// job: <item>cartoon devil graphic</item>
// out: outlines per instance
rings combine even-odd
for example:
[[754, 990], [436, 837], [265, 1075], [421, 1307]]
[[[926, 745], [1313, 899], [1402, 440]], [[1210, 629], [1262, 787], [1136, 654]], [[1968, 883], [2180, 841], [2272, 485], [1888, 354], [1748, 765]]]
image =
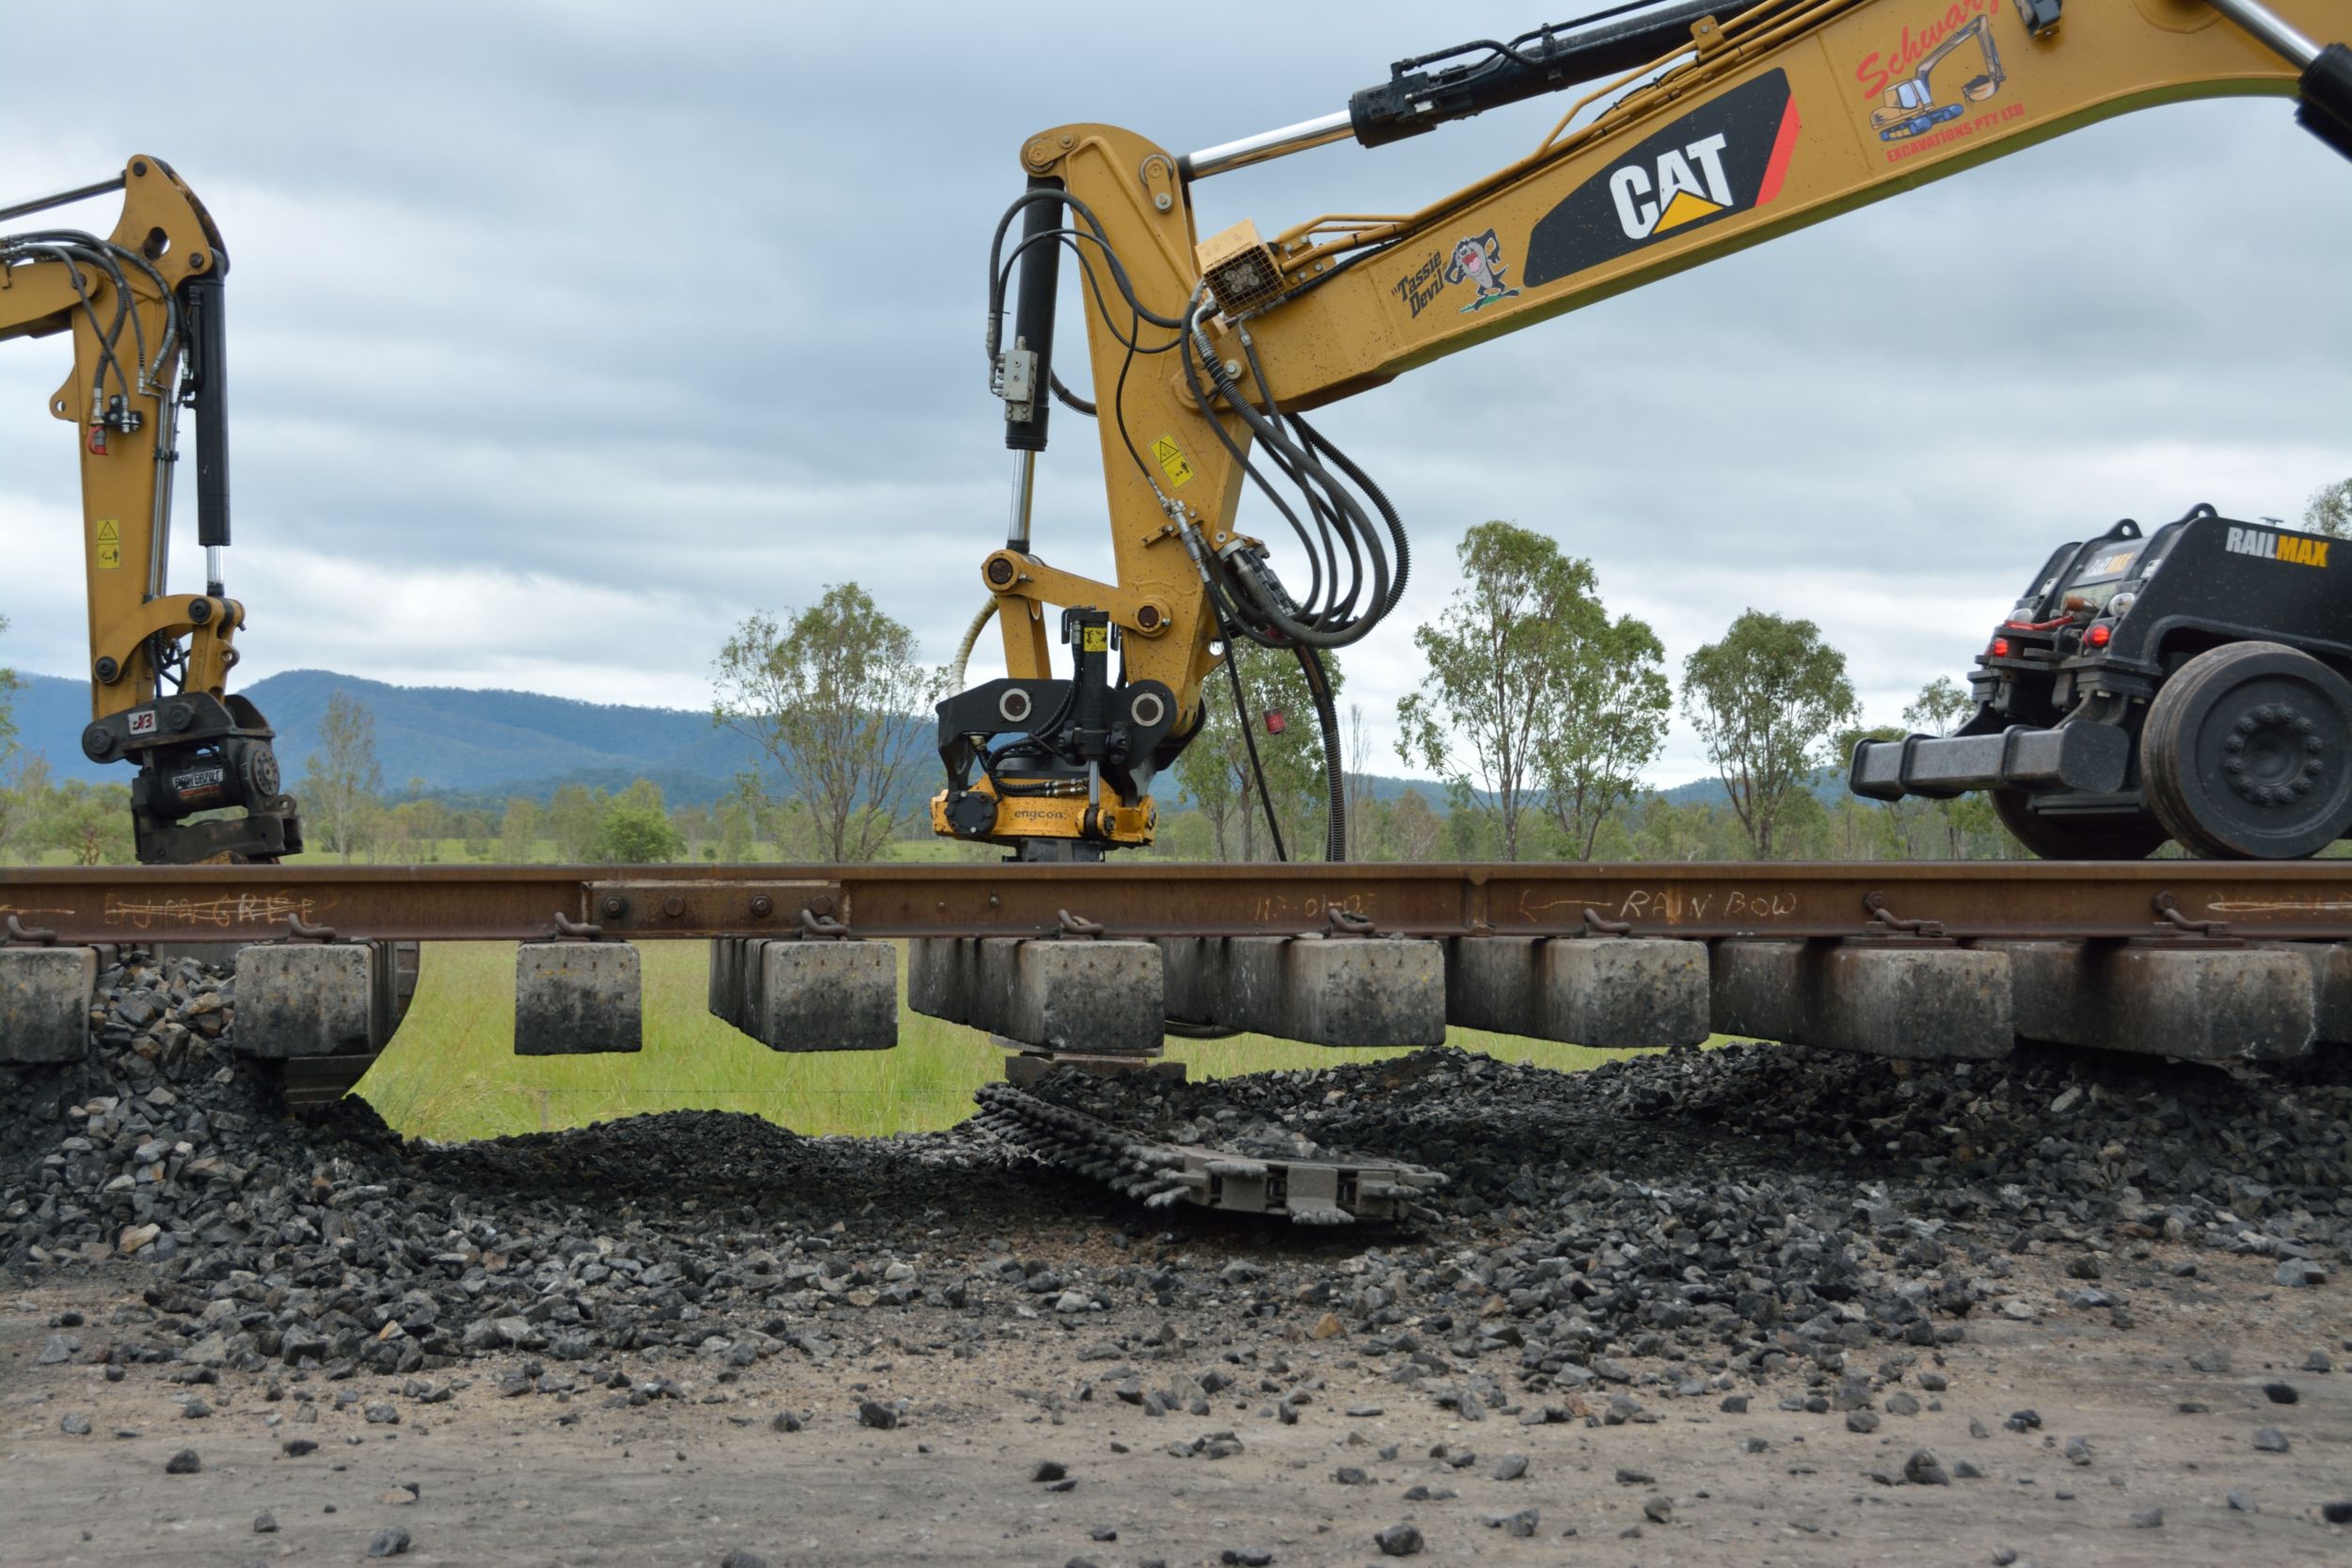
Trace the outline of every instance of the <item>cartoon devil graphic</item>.
[[1520, 290], [1503, 285], [1505, 268], [1496, 230], [1490, 229], [1479, 236], [1461, 239], [1454, 245], [1445, 277], [1447, 283], [1457, 283], [1467, 278], [1475, 285], [1476, 296], [1461, 308], [1461, 313], [1470, 313], [1496, 300], [1518, 296]]

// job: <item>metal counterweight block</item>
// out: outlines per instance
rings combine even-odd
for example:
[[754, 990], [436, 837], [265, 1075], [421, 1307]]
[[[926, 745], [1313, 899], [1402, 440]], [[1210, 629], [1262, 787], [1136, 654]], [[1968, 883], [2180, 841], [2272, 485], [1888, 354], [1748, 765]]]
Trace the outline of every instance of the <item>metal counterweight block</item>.
[[2293, 1057], [2308, 1053], [2316, 1034], [2317, 992], [2311, 956], [2287, 949], [2186, 945], [2161, 938], [2146, 942], [2018, 942], [1982, 944], [2002, 949], [2012, 967], [2016, 1031], [2024, 1038], [2198, 1060]]
[[378, 1004], [378, 950], [364, 942], [294, 943], [252, 943], [239, 948], [236, 958], [236, 1006], [232, 1038], [236, 1049], [246, 1055], [276, 1060], [369, 1053], [379, 1048], [389, 1029]]
[[1994, 1059], [2014, 1049], [2010, 968], [2006, 953], [1945, 945], [1908, 945], [1872, 941], [1848, 942], [1724, 942], [1717, 943], [1711, 961], [1712, 1022], [1715, 1031], [1876, 1055], [1919, 1059]]
[[1444, 954], [1436, 940], [1313, 936], [1162, 939], [1171, 1018], [1317, 1044], [1345, 1047], [1418, 1047], [1443, 1043], [1447, 1020]]
[[89, 947], [13, 947], [0, 950], [0, 1064], [22, 1065], [79, 1061], [87, 1055], [89, 1038], [89, 1018], [98, 969], [97, 953]]
[[642, 981], [639, 953], [627, 942], [524, 942], [517, 948], [514, 1051], [518, 1055], [630, 1053], [642, 1050]]
[[1710, 1034], [1709, 955], [1704, 942], [1613, 937], [1591, 938], [1470, 937], [1447, 942], [1446, 994], [1449, 1023], [1506, 1034], [1612, 1049], [1698, 1045]]
[[986, 1030], [1030, 1046], [1094, 1053], [1157, 1054], [1163, 1046], [1166, 987], [1159, 949], [1151, 942], [1106, 940], [938, 938], [915, 940], [909, 944], [908, 1005], [920, 1013]]
[[710, 1011], [773, 1051], [797, 1052], [892, 1049], [897, 1043], [898, 1006], [895, 949], [885, 942], [841, 940], [718, 939], [712, 942]]

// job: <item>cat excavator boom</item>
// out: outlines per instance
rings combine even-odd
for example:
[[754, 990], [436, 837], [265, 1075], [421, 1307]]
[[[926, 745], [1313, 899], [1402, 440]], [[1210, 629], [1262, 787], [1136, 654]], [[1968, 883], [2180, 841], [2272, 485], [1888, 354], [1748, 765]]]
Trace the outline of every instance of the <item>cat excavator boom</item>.
[[[74, 366], [48, 410], [78, 434], [92, 712], [81, 744], [92, 762], [132, 762], [135, 851], [141, 863], [272, 862], [302, 847], [296, 803], [282, 791], [271, 728], [250, 701], [227, 689], [246, 608], [224, 591], [224, 554], [230, 538], [223, 288], [230, 259], [206, 208], [164, 161], [137, 155], [117, 178], [0, 209], [0, 225], [119, 189], [124, 194], [120, 219], [106, 238], [67, 228], [0, 233], [0, 340], [72, 332]], [[183, 406], [194, 413], [198, 536], [206, 556], [201, 592], [173, 592], [167, 579], [173, 479], [182, 459], [178, 421]]]
[[[1409, 561], [1402, 520], [1370, 477], [1303, 416], [1429, 362], [2100, 120], [2157, 103], [2220, 95], [2296, 96], [2304, 126], [2352, 156], [2352, 56], [2327, 0], [1667, 0], [1404, 61], [1341, 112], [1182, 156], [1108, 124], [1074, 123], [1037, 132], [1017, 151], [1026, 188], [1000, 223], [990, 264], [988, 362], [1015, 464], [1006, 543], [980, 562], [987, 600], [972, 639], [995, 616], [1008, 673], [940, 704], [938, 741], [948, 782], [932, 804], [934, 831], [1039, 860], [1093, 859], [1152, 836], [1152, 778], [1173, 764], [1201, 721], [1204, 685], [1221, 662], [1241, 704], [1232, 645], [1245, 638], [1300, 658], [1332, 759], [1337, 729], [1318, 654], [1359, 640], [1398, 602]], [[1410, 211], [1323, 213], [1266, 234], [1248, 221], [1204, 238], [1193, 222], [1199, 182], [1227, 171], [1351, 137], [1373, 148], [1506, 103], [1576, 88], [1571, 103], [1524, 158]], [[1104, 582], [1052, 564], [1031, 539], [1031, 498], [1054, 401], [1097, 421], [1116, 573]], [[1056, 366], [1055, 304], [1063, 252], [1081, 267], [1090, 399], [1067, 388]], [[1254, 485], [1301, 548], [1285, 575], [1238, 514]], [[1983, 59], [1956, 97], [1932, 98], [1928, 78], [1970, 41]], [[1334, 760], [1331, 847], [1343, 844]], [[1071, 649], [1066, 675], [1051, 667], [1055, 635]]]

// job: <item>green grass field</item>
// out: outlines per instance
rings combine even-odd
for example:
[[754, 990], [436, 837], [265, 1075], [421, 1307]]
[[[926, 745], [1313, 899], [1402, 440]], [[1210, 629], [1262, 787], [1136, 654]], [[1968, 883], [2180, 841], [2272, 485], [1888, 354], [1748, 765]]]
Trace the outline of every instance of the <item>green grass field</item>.
[[[902, 1010], [898, 1046], [893, 1051], [807, 1054], [773, 1053], [707, 1013], [707, 944], [660, 942], [644, 945], [644, 1047], [642, 1053], [521, 1058], [512, 1054], [514, 946], [508, 943], [433, 943], [425, 947], [417, 998], [399, 1034], [358, 1089], [404, 1134], [451, 1140], [568, 1128], [651, 1111], [720, 1108], [761, 1116], [803, 1132], [875, 1134], [946, 1128], [971, 1114], [973, 1090], [1001, 1077], [1001, 1053], [979, 1032]], [[1247, 1035], [1224, 1041], [1168, 1041], [1168, 1056], [1185, 1062], [1194, 1079], [1402, 1054], [1398, 1051], [1326, 1049]], [[1606, 1052], [1456, 1029], [1448, 1043], [1570, 1071], [1630, 1053]]]

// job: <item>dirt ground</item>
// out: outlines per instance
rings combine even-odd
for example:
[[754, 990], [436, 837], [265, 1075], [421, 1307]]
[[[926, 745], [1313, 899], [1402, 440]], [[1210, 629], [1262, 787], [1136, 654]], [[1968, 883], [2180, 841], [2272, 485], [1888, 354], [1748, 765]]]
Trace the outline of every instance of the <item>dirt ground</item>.
[[[1593, 1417], [1524, 1426], [1512, 1406], [1470, 1423], [1392, 1379], [1344, 1336], [1321, 1341], [1178, 1314], [1163, 1360], [1107, 1358], [1112, 1337], [1167, 1338], [1167, 1313], [1097, 1313], [1076, 1328], [1037, 1314], [1003, 1320], [980, 1340], [925, 1339], [926, 1319], [884, 1308], [848, 1312], [827, 1330], [862, 1348], [820, 1365], [789, 1349], [738, 1370], [675, 1358], [625, 1366], [636, 1383], [675, 1382], [643, 1404], [610, 1387], [504, 1397], [499, 1382], [525, 1358], [477, 1360], [423, 1376], [453, 1396], [426, 1403], [405, 1379], [224, 1373], [216, 1386], [176, 1386], [162, 1366], [135, 1366], [113, 1385], [94, 1364], [35, 1365], [62, 1313], [81, 1313], [80, 1339], [103, 1346], [110, 1315], [143, 1288], [131, 1267], [16, 1292], [0, 1307], [0, 1565], [361, 1562], [380, 1531], [408, 1532], [407, 1563], [720, 1565], [732, 1551], [774, 1567], [869, 1564], [1358, 1564], [1389, 1562], [1374, 1534], [1406, 1521], [1422, 1531], [1423, 1560], [1653, 1565], [1915, 1563], [2151, 1564], [2316, 1564], [2352, 1561], [2352, 1528], [2324, 1523], [2320, 1505], [2352, 1497], [2352, 1324], [2344, 1286], [2278, 1290], [2264, 1260], [2200, 1254], [2197, 1279], [2171, 1276], [2161, 1256], [2126, 1264], [2135, 1326], [2068, 1309], [2056, 1259], [2020, 1256], [2013, 1285], [2045, 1309], [2033, 1321], [1972, 1319], [1968, 1339], [1923, 1357], [1909, 1385], [1924, 1407], [1857, 1433], [1840, 1417], [1778, 1409], [1800, 1381], [1756, 1386], [1747, 1414], [1638, 1387], [1657, 1419], [1611, 1426]], [[1125, 1367], [1150, 1388], [1214, 1366], [1236, 1377], [1202, 1417], [1122, 1403], [1106, 1374]], [[1248, 1358], [1279, 1355], [1322, 1378], [1292, 1425], [1279, 1420]], [[1902, 1483], [1906, 1460], [1918, 1449], [1983, 1472], [1945, 1485]], [[1168, 1451], [1228, 1431], [1241, 1449], [1219, 1459]], [[860, 1402], [904, 1402], [895, 1430], [860, 1424]], [[1031, 1479], [1045, 1460], [1067, 1466], [1066, 1490]], [[201, 1473], [167, 1474], [167, 1461], [193, 1447]], [[2256, 1449], [2261, 1428], [2284, 1435], [2287, 1452]], [[1510, 1455], [1528, 1461], [1520, 1479], [1495, 1479]], [[1500, 1522], [1534, 1510], [1532, 1535]], [[2077, 1435], [2090, 1443], [2086, 1464], [2063, 1451]], [[2319, 1349], [2337, 1370], [2303, 1370]], [[2029, 1407], [2039, 1429], [2005, 1424]]]

